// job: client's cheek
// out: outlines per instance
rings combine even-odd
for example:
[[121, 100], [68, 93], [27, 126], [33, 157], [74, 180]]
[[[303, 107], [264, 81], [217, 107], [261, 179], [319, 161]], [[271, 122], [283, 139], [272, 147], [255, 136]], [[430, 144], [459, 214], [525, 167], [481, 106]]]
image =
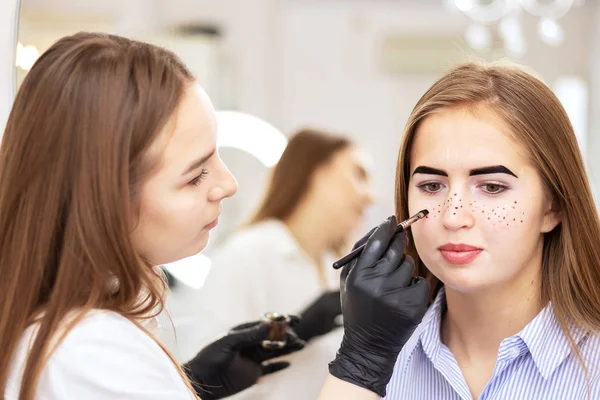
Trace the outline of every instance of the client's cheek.
[[438, 226], [441, 220], [432, 218], [424, 218], [414, 223], [410, 228], [412, 239], [417, 250], [420, 254], [436, 247], [435, 240], [437, 236], [434, 232], [439, 232]]
[[473, 212], [478, 222], [487, 227], [495, 229], [513, 229], [518, 227], [526, 222], [526, 213], [525, 208], [519, 205], [519, 201], [514, 199], [510, 199], [503, 202], [481, 202], [474, 207]]
[[[409, 207], [409, 214], [413, 215], [422, 210], [427, 209], [430, 213], [424, 218], [427, 220], [435, 219], [439, 219], [444, 213], [455, 209], [457, 210], [460, 208], [462, 200], [458, 199], [451, 199], [444, 201], [436, 200], [430, 199], [432, 200], [423, 199], [425, 200], [415, 201], [412, 207]], [[453, 204], [456, 202], [456, 205]]]

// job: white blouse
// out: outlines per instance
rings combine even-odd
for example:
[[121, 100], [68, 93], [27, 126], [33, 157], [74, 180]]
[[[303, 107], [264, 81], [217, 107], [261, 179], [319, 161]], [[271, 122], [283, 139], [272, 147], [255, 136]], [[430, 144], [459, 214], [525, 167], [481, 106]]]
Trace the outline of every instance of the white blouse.
[[[97, 400], [168, 400], [189, 400], [195, 397], [189, 390], [170, 359], [157, 343], [135, 324], [119, 314], [114, 312], [95, 310], [84, 317], [67, 335], [52, 354], [40, 377], [36, 398], [42, 400], [70, 400], [74, 399]], [[14, 356], [4, 400], [18, 400], [22, 374], [28, 351], [35, 336], [36, 326], [32, 326], [24, 333]]]

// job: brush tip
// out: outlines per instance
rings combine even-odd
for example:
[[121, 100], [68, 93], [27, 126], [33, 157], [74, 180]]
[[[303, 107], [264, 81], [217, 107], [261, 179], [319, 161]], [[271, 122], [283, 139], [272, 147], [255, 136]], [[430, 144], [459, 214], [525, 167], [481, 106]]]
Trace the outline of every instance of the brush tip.
[[419, 213], [422, 214], [422, 218], [428, 215], [429, 213], [430, 212], [426, 209], [423, 210]]

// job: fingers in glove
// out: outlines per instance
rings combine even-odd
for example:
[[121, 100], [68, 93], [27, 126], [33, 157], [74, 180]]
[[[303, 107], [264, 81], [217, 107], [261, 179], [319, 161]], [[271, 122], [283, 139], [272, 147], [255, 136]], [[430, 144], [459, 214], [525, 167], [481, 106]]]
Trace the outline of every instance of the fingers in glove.
[[302, 350], [305, 346], [306, 342], [301, 339], [293, 332], [289, 331], [286, 336], [286, 344], [284, 348], [278, 349], [266, 349], [262, 348], [256, 353], [258, 357], [261, 361], [265, 361], [287, 355]]
[[[395, 234], [382, 258], [370, 267], [376, 268], [378, 273], [387, 276], [391, 274], [401, 266], [405, 257], [404, 251], [405, 251], [408, 240], [406, 232], [401, 232], [403, 233]], [[360, 280], [363, 277], [361, 273], [357, 272]], [[368, 268], [361, 270], [361, 272], [367, 273]], [[409, 281], [406, 285], [408, 285]]]
[[266, 323], [258, 323], [253, 326], [237, 330], [234, 330], [219, 340], [223, 346], [227, 346], [233, 351], [237, 351], [245, 348], [259, 345], [262, 341], [267, 339], [271, 328]]
[[340, 274], [340, 288], [342, 291], [349, 273], [352, 268], [356, 263], [356, 261], [351, 261], [343, 266], [342, 270]]
[[289, 326], [293, 328], [294, 326], [298, 325], [301, 321], [301, 317], [296, 315], [288, 315], [288, 316], [290, 319]]
[[427, 305], [430, 292], [430, 283], [426, 278], [420, 277], [413, 278], [417, 280], [413, 283], [406, 289], [412, 291], [416, 302], [422, 304]]
[[261, 365], [262, 371], [262, 375], [268, 375], [282, 370], [290, 366], [289, 362], [282, 361], [280, 362], [265, 363]]
[[244, 323], [231, 328], [229, 332], [233, 332], [242, 330], [254, 327], [260, 323], [260, 321], [254, 321], [252, 322]]
[[[385, 281], [385, 287], [391, 287], [402, 288], [410, 286], [413, 281], [414, 272], [415, 268], [415, 263], [411, 256], [406, 255], [402, 261], [395, 269], [390, 272], [385, 271], [387, 279]], [[390, 268], [391, 270], [391, 267], [382, 264], [381, 268], [384, 270]]]
[[296, 333], [289, 329], [286, 335], [286, 346], [282, 349], [285, 354], [289, 354], [293, 352], [298, 351], [304, 348], [306, 344], [306, 342], [297, 336]]
[[428, 304], [430, 285], [426, 279], [419, 277], [416, 282], [409, 286], [400, 289], [401, 293], [396, 292], [397, 308], [401, 309], [406, 319], [416, 325], [420, 323], [428, 308]]
[[373, 265], [383, 256], [388, 248], [390, 243], [394, 236], [397, 226], [395, 216], [391, 216], [378, 226], [366, 242], [364, 249], [358, 259], [355, 267], [364, 268]]

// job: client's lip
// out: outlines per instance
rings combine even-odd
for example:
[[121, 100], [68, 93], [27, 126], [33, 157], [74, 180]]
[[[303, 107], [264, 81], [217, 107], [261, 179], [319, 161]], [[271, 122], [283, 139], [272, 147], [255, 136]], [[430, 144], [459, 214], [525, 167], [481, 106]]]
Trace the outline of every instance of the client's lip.
[[481, 250], [481, 248], [465, 244], [460, 243], [460, 244], [447, 243], [439, 247], [438, 249], [442, 251], [463, 252]]
[[462, 265], [467, 264], [476, 259], [482, 251], [482, 249], [477, 247], [464, 244], [456, 244], [448, 243], [438, 248], [443, 258], [448, 262], [452, 264]]

